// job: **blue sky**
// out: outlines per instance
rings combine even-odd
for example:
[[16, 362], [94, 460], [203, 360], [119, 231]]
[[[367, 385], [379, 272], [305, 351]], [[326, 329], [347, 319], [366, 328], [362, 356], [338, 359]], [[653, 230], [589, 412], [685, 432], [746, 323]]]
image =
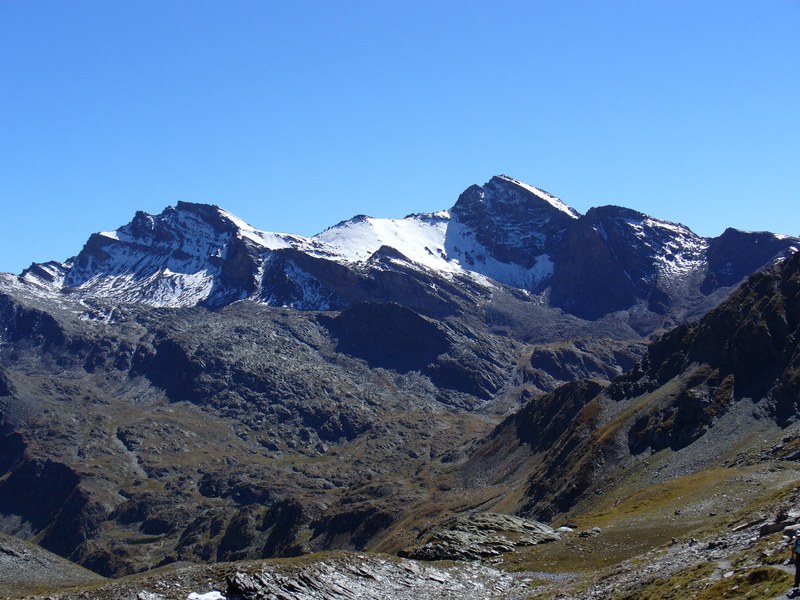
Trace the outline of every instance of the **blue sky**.
[[687, 225], [702, 235], [718, 235], [726, 226], [800, 234], [800, 0], [690, 0], [362, 1], [0, 0], [0, 271], [18, 272], [33, 261], [62, 260], [78, 252], [91, 232], [113, 229], [129, 221], [137, 209], [156, 213], [180, 200], [216, 203], [262, 229], [310, 235], [358, 213], [389, 218], [450, 207], [464, 188], [502, 172], [551, 192], [581, 212], [598, 205], [618, 204]]

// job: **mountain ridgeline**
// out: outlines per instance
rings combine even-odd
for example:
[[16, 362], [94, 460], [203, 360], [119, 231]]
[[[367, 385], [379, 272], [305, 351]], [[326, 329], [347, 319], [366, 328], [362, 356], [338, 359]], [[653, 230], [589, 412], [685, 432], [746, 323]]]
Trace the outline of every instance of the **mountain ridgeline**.
[[[595, 320], [610, 313], [638, 308], [655, 315], [684, 314], [718, 289], [733, 286], [749, 274], [798, 248], [798, 239], [767, 233], [751, 233], [728, 229], [719, 238], [701, 238], [682, 225], [666, 222], [623, 207], [595, 207], [582, 216], [548, 193], [500, 175], [484, 185], [467, 188], [449, 211], [409, 216], [404, 219], [375, 219], [361, 216], [339, 224], [312, 238], [261, 232], [218, 207], [181, 202], [156, 216], [139, 212], [130, 223], [113, 232], [93, 234], [77, 256], [63, 263], [34, 264], [20, 276], [22, 281], [46, 291], [106, 301], [143, 303], [152, 306], [204, 306], [216, 308], [247, 298], [272, 306], [286, 306], [303, 310], [340, 310], [359, 302], [398, 302], [432, 317], [459, 313], [459, 299], [474, 294], [488, 297], [495, 286], [504, 285], [536, 295], [540, 302], [583, 319]], [[430, 291], [433, 281], [442, 292]]]
[[[503, 175], [464, 191], [449, 210], [397, 219], [352, 218], [310, 238], [261, 231], [216, 206], [182, 203], [157, 215], [140, 213], [117, 231], [93, 234], [75, 258], [32, 265], [20, 275], [0, 274], [0, 531], [36, 544], [104, 575], [121, 575], [179, 561], [214, 562], [342, 549], [396, 552], [418, 543], [422, 526], [477, 507], [551, 520], [587, 503], [587, 490], [610, 490], [651, 455], [681, 454], [680, 465], [665, 457], [663, 476], [720, 459], [749, 436], [747, 426], [721, 443], [715, 434], [758, 419], [777, 430], [797, 420], [800, 238], [728, 229], [716, 239], [701, 238], [685, 227], [620, 207], [598, 207], [580, 215], [552, 195]], [[680, 452], [705, 442], [709, 447], [697, 456]]]

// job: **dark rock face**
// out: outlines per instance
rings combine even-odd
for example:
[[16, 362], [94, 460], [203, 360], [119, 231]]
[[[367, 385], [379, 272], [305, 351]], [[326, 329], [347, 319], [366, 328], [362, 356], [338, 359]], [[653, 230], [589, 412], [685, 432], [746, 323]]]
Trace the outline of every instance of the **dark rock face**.
[[349, 290], [363, 288], [362, 278], [355, 272], [335, 262], [310, 256], [292, 249], [277, 250], [266, 262], [260, 286], [259, 299], [272, 306], [290, 306], [300, 309], [312, 307], [324, 310], [340, 310], [348, 306], [348, 300], [341, 294], [347, 294]]
[[675, 400], [665, 406], [658, 407], [639, 416], [632, 425], [629, 432], [629, 448], [634, 455], [649, 450], [654, 453], [668, 447], [676, 451], [686, 447], [707, 432], [713, 421], [726, 407], [726, 401], [718, 402], [694, 387], [680, 393]]
[[206, 370], [206, 365], [201, 359], [174, 339], [166, 337], [154, 339], [152, 351], [144, 347], [140, 347], [135, 356], [132, 366], [133, 373], [145, 375], [156, 385], [163, 388], [168, 397], [174, 401], [191, 399], [192, 402], [202, 403], [208, 395], [208, 391], [202, 388], [198, 381]]
[[[4, 432], [0, 439], [0, 471], [7, 473], [19, 466], [24, 461], [25, 443], [23, 438], [20, 434], [15, 432], [7, 433]], [[6, 424], [0, 421], [4, 426]]]
[[243, 240], [233, 236], [227, 244], [225, 257], [220, 266], [221, 271], [219, 279], [215, 283], [215, 288], [211, 291], [209, 300], [207, 304], [211, 307], [219, 307], [252, 295], [257, 290], [256, 277], [258, 261], [256, 257], [257, 253]]
[[236, 513], [228, 524], [217, 550], [217, 560], [223, 561], [240, 560], [248, 557], [247, 549], [255, 544], [259, 533], [259, 526], [264, 519], [263, 509], [255, 505], [249, 505], [242, 508]]
[[19, 515], [30, 532], [38, 536], [39, 545], [54, 553], [77, 561], [81, 560], [80, 545], [95, 534], [99, 525], [108, 515], [103, 504], [93, 499], [81, 487], [81, 476], [69, 466], [60, 463], [27, 459], [13, 467], [0, 485], [0, 515]]
[[302, 525], [308, 522], [308, 517], [302, 503], [295, 499], [288, 499], [277, 502], [271, 506], [262, 523], [261, 529], [269, 532], [262, 550], [262, 556], [300, 556], [303, 552], [303, 546], [297, 542]]
[[[568, 511], [591, 490], [597, 468], [604, 464], [606, 454], [613, 452], [613, 440], [597, 439], [595, 433], [600, 424], [597, 397], [592, 395], [596, 388], [590, 386], [577, 391], [577, 402], [556, 412], [556, 422], [545, 429], [543, 437], [553, 439], [553, 445], [548, 447], [535, 443], [534, 448], [539, 447], [542, 453], [538, 466], [529, 477], [525, 491], [527, 498], [519, 513], [548, 522], [556, 515]], [[570, 418], [570, 408], [575, 409], [583, 403], [582, 407]], [[558, 430], [556, 423], [561, 424], [564, 429]]]
[[640, 357], [643, 350], [643, 344], [627, 342], [615, 343], [609, 340], [601, 340], [598, 344], [583, 340], [570, 343], [561, 342], [556, 344], [536, 346], [532, 352], [529, 363], [523, 372], [524, 382], [533, 385], [538, 389], [547, 392], [552, 391], [565, 382], [587, 379], [597, 379], [609, 381], [630, 370]]
[[0, 320], [3, 324], [3, 329], [0, 333], [0, 338], [10, 342], [27, 342], [48, 347], [52, 345], [63, 345], [65, 341], [64, 332], [54, 318], [46, 312], [35, 308], [24, 307], [5, 294], [0, 293]]
[[[75, 491], [79, 481], [78, 475], [65, 465], [49, 461], [26, 461], [14, 468], [7, 479], [0, 483], [0, 513], [24, 515], [34, 531], [41, 532], [49, 526], [53, 517], [66, 502]], [[67, 548], [68, 553], [75, 548]], [[65, 548], [57, 548], [63, 552]]]
[[598, 210], [590, 211], [578, 225], [570, 230], [565, 252], [559, 259], [554, 275], [551, 296], [553, 304], [571, 313], [590, 318], [595, 318], [612, 311], [627, 308], [634, 304], [637, 298], [633, 284], [626, 276], [623, 266], [619, 264], [613, 251], [595, 224], [600, 220]]
[[406, 372], [413, 370], [422, 370], [439, 355], [447, 351], [451, 345], [446, 335], [436, 325], [409, 309], [393, 303], [382, 304], [372, 303], [362, 303], [343, 311], [335, 318], [323, 321], [338, 341], [337, 350], [366, 360], [372, 367], [381, 367]]
[[463, 301], [472, 302], [486, 297], [486, 292], [468, 281], [449, 281], [392, 260], [398, 256], [397, 252], [377, 251], [364, 267], [346, 266], [331, 260], [315, 257], [294, 249], [283, 249], [274, 252], [266, 262], [257, 298], [272, 306], [289, 306], [302, 310], [341, 310], [360, 303], [396, 303], [427, 316], [438, 319], [460, 314]]
[[356, 550], [363, 550], [369, 541], [378, 533], [384, 530], [396, 520], [397, 513], [384, 510], [379, 506], [360, 505], [352, 507], [346, 510], [341, 510], [326, 518], [311, 523], [313, 536], [319, 539], [324, 547], [336, 546]]
[[673, 282], [665, 276], [660, 276], [660, 269], [670, 269], [678, 278], [699, 269], [704, 260], [705, 242], [685, 227], [656, 221], [641, 213], [620, 207], [608, 206], [591, 209], [570, 229], [563, 253], [557, 258], [552, 287], [552, 304], [581, 317], [594, 319], [611, 312], [628, 309], [637, 302], [644, 302], [648, 310], [657, 314], [665, 314], [677, 299], [671, 297], [669, 287]]
[[568, 430], [576, 417], [589, 401], [596, 397], [604, 387], [594, 381], [582, 380], [563, 385], [553, 392], [528, 401], [522, 409], [498, 427], [501, 429], [512, 424], [518, 438], [530, 446], [533, 452], [544, 451], [556, 447], [558, 439]]
[[107, 576], [110, 572], [84, 558], [85, 546], [82, 544], [95, 537], [100, 525], [108, 519], [109, 511], [105, 503], [93, 497], [91, 493], [79, 486], [66, 498], [53, 522], [49, 526], [45, 535], [39, 540], [41, 546], [55, 553], [75, 561], [84, 563], [88, 568]]
[[786, 256], [788, 241], [767, 232], [746, 232], [729, 228], [718, 237], [710, 241], [707, 255], [708, 271], [701, 287], [702, 293], [709, 293], [718, 288], [735, 285], [771, 261], [777, 256]]
[[[0, 397], [5, 396], [11, 396], [14, 392], [14, 386], [8, 378], [6, 374], [0, 369]], [[1, 415], [0, 418], [0, 425], [2, 425], [3, 420]]]
[[578, 215], [570, 209], [561, 210], [553, 205], [546, 194], [539, 194], [507, 177], [493, 177], [484, 187], [473, 185], [461, 194], [450, 213], [462, 224], [474, 233], [476, 240], [501, 262], [521, 265], [527, 268], [534, 267], [536, 255], [553, 252], [559, 245], [564, 234]]
[[462, 393], [488, 400], [500, 389], [507, 377], [507, 369], [512, 359], [503, 357], [507, 351], [488, 338], [471, 341], [465, 339], [455, 331], [449, 330], [398, 304], [362, 303], [343, 311], [335, 318], [321, 316], [320, 320], [337, 340], [337, 351], [365, 360], [371, 367], [387, 368], [403, 373], [418, 371], [428, 376], [437, 387]]

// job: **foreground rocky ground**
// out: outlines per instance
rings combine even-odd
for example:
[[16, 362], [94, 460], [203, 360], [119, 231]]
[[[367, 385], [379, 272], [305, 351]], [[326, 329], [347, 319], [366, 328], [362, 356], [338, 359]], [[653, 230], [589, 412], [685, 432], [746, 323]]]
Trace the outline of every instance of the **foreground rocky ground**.
[[[597, 503], [596, 509], [575, 518], [580, 528], [557, 543], [517, 551], [504, 557], [501, 569], [526, 572], [534, 569], [561, 573], [562, 577], [555, 580], [533, 580], [529, 598], [574, 600], [597, 599], [627, 600], [747, 598], [770, 599], [782, 597], [790, 590], [793, 577], [793, 567], [789, 566], [791, 534], [800, 528], [800, 470], [796, 464], [782, 461], [767, 461], [762, 463], [740, 466], [734, 464], [703, 473], [675, 477], [646, 491], [624, 499], [612, 498], [621, 489], [613, 490], [606, 503]], [[586, 528], [591, 523], [600, 523], [596, 529]]]
[[[197, 565], [177, 564], [115, 580], [99, 579], [84, 571], [62, 571], [56, 579], [51, 569], [36, 585], [34, 576], [22, 588], [8, 578], [0, 579], [0, 598], [30, 598], [38, 600], [164, 600], [277, 599], [296, 600], [358, 598], [458, 599], [499, 598], [555, 600], [626, 600], [747, 598], [767, 600], [784, 597], [792, 582], [787, 535], [800, 527], [800, 465], [793, 461], [766, 457], [761, 461], [738, 465], [735, 459], [722, 468], [699, 474], [678, 475], [623, 499], [624, 487], [608, 491], [587, 510], [579, 510], [565, 519], [572, 527], [560, 529], [542, 544], [514, 543], [514, 532], [531, 530], [528, 522], [489, 515], [452, 521], [447, 528], [424, 533], [423, 540], [452, 540], [453, 532], [470, 533], [469, 543], [492, 538], [483, 558], [458, 561], [417, 561], [375, 553], [327, 552], [295, 558]], [[27, 564], [29, 575], [46, 563], [46, 558], [19, 544], [15, 563], [10, 562], [11, 554], [0, 552], [5, 572], [19, 574]]]
[[346, 598], [395, 598], [400, 600], [441, 599], [471, 599], [525, 597], [528, 577], [506, 573], [478, 562], [449, 565], [433, 565], [389, 556], [348, 553], [327, 553], [290, 561], [277, 560], [186, 566], [94, 585], [88, 588], [56, 592], [30, 597], [57, 600], [101, 599], [109, 600], [184, 600], [192, 595], [208, 600], [216, 600], [221, 597], [248, 600], [280, 598], [286, 600], [300, 600]]

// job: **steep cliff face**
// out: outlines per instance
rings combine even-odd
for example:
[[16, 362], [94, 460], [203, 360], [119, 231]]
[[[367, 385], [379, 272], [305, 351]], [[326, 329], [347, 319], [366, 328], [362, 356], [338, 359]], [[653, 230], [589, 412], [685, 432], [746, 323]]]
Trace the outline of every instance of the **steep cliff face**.
[[485, 186], [472, 186], [462, 193], [450, 212], [454, 220], [471, 232], [474, 238], [487, 253], [502, 263], [513, 264], [529, 269], [537, 265], [537, 257], [558, 253], [566, 231], [578, 217], [578, 213], [548, 193], [505, 176], [493, 177]]
[[787, 247], [798, 247], [797, 240], [766, 232], [749, 232], [728, 228], [718, 237], [710, 240], [707, 253], [708, 271], [701, 288], [704, 293], [709, 293], [718, 288], [735, 285], [751, 274], [764, 266], [785, 251]]

